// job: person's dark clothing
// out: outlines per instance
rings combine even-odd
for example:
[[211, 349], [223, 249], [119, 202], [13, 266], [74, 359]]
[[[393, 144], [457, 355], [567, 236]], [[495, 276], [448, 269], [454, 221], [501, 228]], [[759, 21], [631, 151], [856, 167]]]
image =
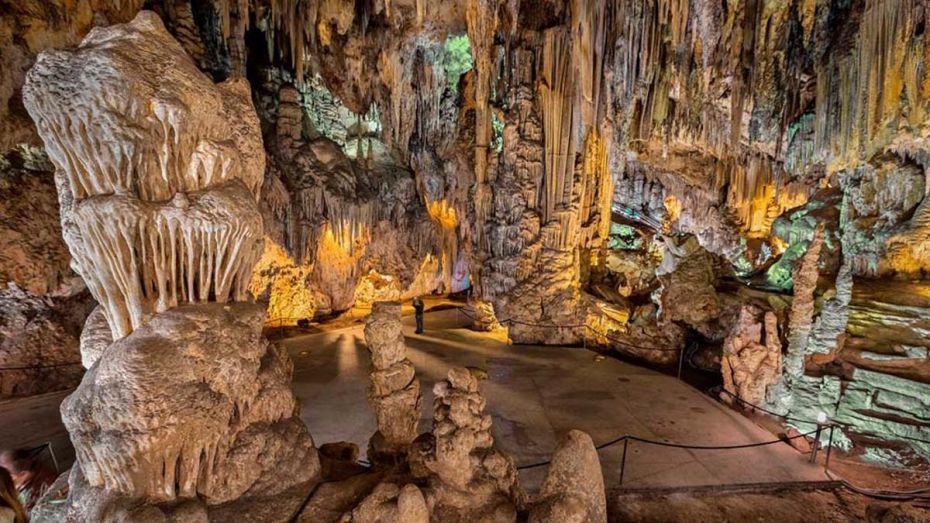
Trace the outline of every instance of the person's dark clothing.
[[419, 334], [423, 332], [423, 318], [424, 310], [425, 306], [423, 302], [420, 298], [415, 298], [413, 301], [413, 305], [415, 309], [416, 328], [415, 332]]

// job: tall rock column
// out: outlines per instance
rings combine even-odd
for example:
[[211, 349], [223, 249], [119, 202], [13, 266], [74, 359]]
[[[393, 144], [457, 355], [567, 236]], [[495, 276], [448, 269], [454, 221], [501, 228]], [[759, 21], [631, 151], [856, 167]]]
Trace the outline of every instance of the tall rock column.
[[779, 412], [786, 413], [790, 410], [793, 401], [792, 387], [804, 378], [805, 356], [808, 352], [808, 348], [814, 321], [815, 295], [819, 274], [820, 253], [824, 240], [824, 225], [819, 223], [806, 252], [801, 259], [793, 274], [794, 295], [789, 316], [787, 339], [788, 343], [784, 361], [783, 375], [779, 383], [768, 391], [768, 400]]
[[41, 520], [94, 521], [151, 521], [166, 517], [224, 519], [215, 513], [231, 509], [244, 520], [271, 504], [285, 513], [293, 509], [278, 497], [294, 486], [310, 488], [319, 477], [319, 460], [290, 389], [292, 366], [286, 352], [261, 337], [264, 308], [248, 302], [247, 285], [261, 250], [263, 229], [257, 199], [265, 165], [259, 125], [245, 80], [215, 84], [202, 74], [155, 14], [143, 11], [130, 23], [92, 30], [77, 49], [41, 53], [23, 88], [24, 100], [55, 166], [63, 233], [75, 267], [102, 308], [87, 325], [84, 361], [90, 367], [77, 390], [62, 403], [62, 417], [76, 450], [77, 462], [70, 474], [68, 503], [40, 507]]
[[371, 384], [367, 393], [377, 418], [378, 430], [370, 441], [369, 456], [374, 462], [389, 461], [390, 456], [405, 455], [408, 447], [417, 435], [421, 398], [419, 381], [415, 376], [415, 369], [411, 361], [406, 358], [406, 348], [401, 327], [401, 305], [397, 302], [375, 302], [364, 329], [365, 337], [371, 356], [372, 369], [370, 373]]

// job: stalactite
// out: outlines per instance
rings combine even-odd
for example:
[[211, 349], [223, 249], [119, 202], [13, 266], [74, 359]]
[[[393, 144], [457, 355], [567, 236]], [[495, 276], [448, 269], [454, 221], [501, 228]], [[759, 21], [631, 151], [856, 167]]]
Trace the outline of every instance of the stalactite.
[[[489, 109], [489, 99], [491, 86], [494, 39], [497, 28], [498, 0], [469, 0], [465, 9], [467, 31], [470, 40], [476, 74], [475, 101], [475, 148], [474, 152], [476, 191], [474, 204], [478, 223], [484, 223], [487, 215], [490, 196], [487, 181], [488, 158], [491, 136], [491, 113]], [[476, 229], [476, 239], [479, 246], [484, 243], [482, 227]]]
[[[815, 130], [817, 148], [824, 153], [831, 169], [836, 170], [856, 163], [863, 155], [867, 157], [894, 139], [891, 133], [896, 127], [893, 121], [900, 119], [916, 125], [922, 122], [925, 114], [926, 84], [920, 77], [927, 77], [926, 69], [919, 65], [923, 54], [911, 44], [916, 26], [914, 0], [867, 0], [861, 15], [858, 39], [850, 54], [828, 55], [817, 71], [816, 121]], [[902, 103], [907, 103], [909, 110], [901, 116]]]
[[570, 66], [571, 44], [568, 34], [560, 28], [546, 30], [543, 39], [542, 59], [540, 61], [539, 104], [544, 134], [545, 174], [543, 200], [541, 206], [543, 210], [542, 217], [544, 223], [556, 218], [557, 212], [566, 210], [567, 203], [571, 195], [571, 185], [574, 174], [575, 141], [572, 130], [573, 110], [574, 80]]

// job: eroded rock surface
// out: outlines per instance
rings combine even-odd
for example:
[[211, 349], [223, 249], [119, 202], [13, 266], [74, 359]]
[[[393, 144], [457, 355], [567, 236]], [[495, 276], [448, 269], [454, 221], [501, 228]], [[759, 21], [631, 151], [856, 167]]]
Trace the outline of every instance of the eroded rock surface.
[[483, 413], [487, 402], [478, 390], [478, 381], [466, 368], [451, 368], [447, 378], [434, 386], [434, 423], [432, 432], [417, 439], [410, 454], [410, 468], [414, 476], [426, 479], [425, 495], [432, 519], [444, 521], [515, 521], [519, 510], [525, 506], [525, 495], [519, 485], [516, 468], [512, 458], [495, 449], [490, 431], [491, 415]]
[[401, 305], [396, 302], [375, 302], [365, 326], [365, 337], [371, 356], [370, 386], [368, 392], [368, 398], [377, 418], [378, 430], [371, 438], [369, 456], [376, 461], [382, 456], [404, 455], [417, 434], [417, 426], [420, 414], [420, 382], [415, 376], [415, 369], [411, 361], [406, 358], [406, 348], [401, 327]]
[[265, 497], [280, 493], [289, 487], [316, 479], [320, 464], [306, 429], [297, 415], [297, 402], [290, 389], [292, 364], [284, 351], [260, 337], [264, 313], [260, 305], [203, 304], [182, 306], [153, 316], [142, 328], [108, 346], [88, 372], [80, 387], [62, 406], [63, 419], [77, 451], [80, 470], [89, 485], [116, 494], [159, 501], [198, 497], [213, 506], [243, 497]]

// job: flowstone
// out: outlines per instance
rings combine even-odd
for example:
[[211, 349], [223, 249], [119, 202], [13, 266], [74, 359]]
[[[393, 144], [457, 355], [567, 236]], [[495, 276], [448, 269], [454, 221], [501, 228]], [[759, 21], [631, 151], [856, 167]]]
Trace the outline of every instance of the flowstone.
[[248, 83], [239, 78], [216, 85], [200, 71], [154, 13], [142, 11], [131, 23], [93, 29], [77, 49], [44, 51], [29, 72], [23, 90], [24, 102], [37, 127], [56, 170], [63, 235], [73, 258], [73, 265], [104, 310], [115, 339], [125, 336], [144, 323], [145, 317], [185, 302], [245, 300], [252, 268], [261, 254], [262, 224], [256, 201], [263, 178], [264, 156], [258, 119], [251, 104]]
[[743, 305], [737, 321], [724, 341], [721, 368], [724, 389], [731, 395], [723, 398], [726, 402], [734, 397], [753, 405], [763, 405], [768, 387], [775, 384], [781, 376], [782, 368], [781, 344], [778, 337], [777, 318], [773, 312], [767, 311], [762, 314], [762, 321], [758, 320], [759, 311], [749, 305]]

